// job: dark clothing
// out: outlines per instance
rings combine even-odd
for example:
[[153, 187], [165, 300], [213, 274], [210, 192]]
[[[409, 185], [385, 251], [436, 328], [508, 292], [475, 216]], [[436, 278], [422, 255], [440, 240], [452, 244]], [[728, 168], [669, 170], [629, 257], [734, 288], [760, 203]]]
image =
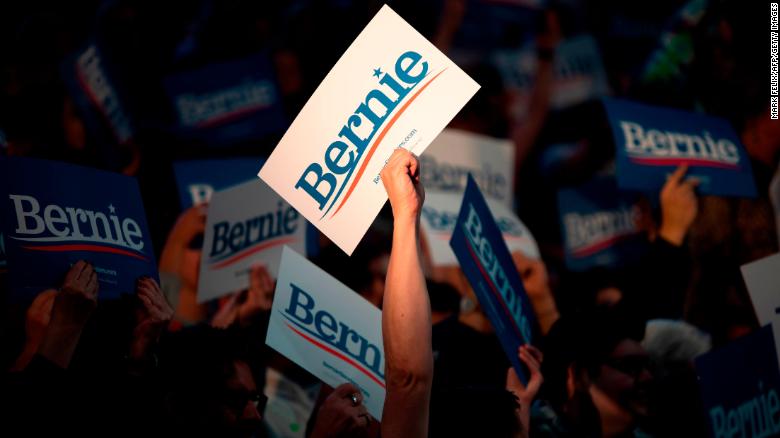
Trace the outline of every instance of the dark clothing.
[[687, 246], [683, 245], [678, 247], [668, 242], [659, 236], [649, 246], [647, 251], [641, 259], [639, 264], [626, 270], [623, 288], [624, 295], [623, 302], [629, 312], [645, 321], [658, 318], [679, 319], [683, 317], [686, 294], [689, 285], [692, 261]]
[[89, 376], [60, 368], [43, 357], [36, 355], [24, 371], [6, 374], [0, 391], [3, 407], [0, 421], [6, 431], [17, 431], [24, 436], [68, 436], [146, 436], [153, 435], [160, 422], [161, 395], [157, 392], [153, 377], [137, 377], [129, 374]]
[[434, 325], [432, 329], [432, 342], [434, 357], [434, 386], [441, 385], [451, 387], [480, 386], [500, 388], [505, 387], [507, 369], [510, 365], [498, 339], [494, 334], [482, 334], [459, 322], [457, 316], [452, 316]]

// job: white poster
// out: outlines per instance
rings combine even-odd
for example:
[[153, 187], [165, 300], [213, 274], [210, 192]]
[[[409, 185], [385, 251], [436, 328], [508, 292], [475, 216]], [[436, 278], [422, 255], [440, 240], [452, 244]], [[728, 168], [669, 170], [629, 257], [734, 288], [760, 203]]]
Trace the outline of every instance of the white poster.
[[262, 181], [255, 179], [213, 194], [209, 203], [198, 284], [198, 302], [202, 302], [250, 287], [249, 272], [254, 265], [265, 265], [271, 275], [275, 277], [278, 270], [282, 246], [288, 245], [303, 253], [306, 247], [306, 220]]
[[[458, 216], [464, 193], [447, 193], [427, 190], [421, 216], [421, 223], [433, 264], [437, 266], [445, 266], [458, 265], [458, 261], [450, 246], [449, 242]], [[510, 252], [520, 252], [529, 257], [536, 259], [540, 257], [537, 243], [528, 229], [513, 212], [502, 203], [494, 200], [486, 199], [489, 207], [502, 233]]]
[[381, 321], [381, 311], [356, 293], [291, 249], [284, 247], [266, 341], [269, 346], [334, 388], [345, 383], [351, 383], [360, 389], [364, 397], [364, 404], [370, 414], [380, 421], [385, 397], [385, 369]]
[[494, 138], [454, 129], [445, 129], [431, 144], [425, 154], [420, 157], [422, 180], [426, 190], [434, 190], [462, 194], [466, 187], [467, 175], [471, 173], [485, 197], [502, 202], [511, 209], [513, 202], [515, 149], [511, 140]]
[[387, 6], [383, 6], [328, 74], [298, 115], [259, 173], [260, 177], [343, 250], [350, 255], [388, 198], [378, 174], [395, 148], [404, 147], [419, 156], [479, 88], [478, 84]]
[[780, 253], [778, 253], [741, 266], [742, 274], [753, 304], [756, 315], [761, 325], [772, 324], [778, 359], [780, 361]]

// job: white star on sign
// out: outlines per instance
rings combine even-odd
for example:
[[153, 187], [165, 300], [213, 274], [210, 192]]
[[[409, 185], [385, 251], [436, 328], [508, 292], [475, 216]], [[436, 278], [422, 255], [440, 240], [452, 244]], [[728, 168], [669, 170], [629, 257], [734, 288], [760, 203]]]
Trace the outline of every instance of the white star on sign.
[[115, 212], [115, 208], [111, 203], [108, 207], [111, 214], [114, 214]]

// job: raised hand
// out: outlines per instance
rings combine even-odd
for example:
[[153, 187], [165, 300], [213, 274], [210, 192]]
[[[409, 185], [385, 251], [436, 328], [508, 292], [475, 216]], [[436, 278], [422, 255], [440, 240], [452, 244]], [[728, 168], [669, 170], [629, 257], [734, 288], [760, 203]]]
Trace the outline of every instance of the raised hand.
[[238, 318], [241, 325], [246, 326], [250, 325], [256, 315], [271, 309], [273, 298], [275, 283], [268, 270], [264, 265], [260, 265], [251, 267], [250, 274], [250, 286], [245, 301], [241, 303], [238, 309]]
[[254, 321], [256, 316], [271, 309], [275, 284], [273, 279], [264, 264], [251, 267], [250, 274], [250, 284], [248, 290], [243, 291], [233, 294], [222, 303], [220, 308], [211, 320], [211, 325], [218, 328], [226, 328], [236, 322], [245, 327], [250, 326]]
[[527, 344], [518, 348], [518, 358], [527, 366], [530, 373], [529, 380], [527, 385], [523, 385], [513, 368], [509, 368], [507, 374], [507, 390], [514, 393], [523, 405], [530, 405], [537, 394], [543, 382], [543, 377], [541, 373], [541, 365], [543, 358], [541, 351], [535, 347]]
[[147, 277], [142, 277], [137, 280], [136, 295], [142, 304], [136, 315], [136, 325], [134, 329], [130, 349], [130, 358], [136, 361], [144, 361], [150, 357], [152, 347], [156, 344], [161, 334], [165, 331], [173, 317], [174, 311], [167, 302], [158, 284], [154, 279]]
[[363, 396], [359, 389], [350, 383], [346, 383], [339, 386], [325, 399], [316, 415], [316, 420], [310, 438], [340, 437], [345, 436], [353, 437], [367, 434], [369, 426], [373, 420], [362, 403]]
[[74, 264], [67, 273], [59, 294], [58, 293], [53, 307], [52, 322], [56, 319], [58, 323], [65, 322], [78, 325], [84, 325], [97, 305], [98, 287], [97, 273], [91, 263], [81, 260]]
[[541, 365], [543, 358], [541, 351], [530, 345], [524, 345], [518, 348], [518, 357], [527, 367], [530, 373], [527, 386], [522, 384], [514, 369], [510, 367], [507, 372], [506, 389], [515, 394], [520, 403], [519, 416], [522, 426], [522, 430], [528, 433], [530, 422], [530, 411], [531, 405], [539, 390], [543, 382], [543, 377], [541, 373]]
[[699, 182], [694, 178], [683, 179], [689, 166], [683, 164], [668, 178], [660, 193], [660, 198], [662, 217], [659, 235], [672, 244], [680, 246], [698, 213], [698, 200], [695, 193], [695, 189]]
[[416, 221], [419, 217], [424, 198], [424, 190], [420, 181], [420, 166], [418, 158], [406, 149], [397, 148], [393, 153], [381, 173], [381, 177], [389, 198], [396, 222], [411, 219]]
[[58, 292], [56, 289], [49, 289], [38, 294], [31, 304], [26, 313], [25, 320], [25, 342], [23, 350], [9, 369], [11, 371], [19, 371], [24, 370], [37, 352], [47, 331], [50, 322], [55, 298]]
[[428, 436], [428, 417], [433, 371], [433, 359], [431, 343], [431, 311], [422, 266], [419, 242], [419, 219], [425, 193], [420, 180], [420, 164], [416, 157], [408, 151], [400, 148], [394, 151], [381, 174], [382, 179], [390, 201], [394, 216], [392, 246], [386, 279], [383, 300], [382, 326], [383, 342], [386, 358], [386, 394], [381, 427], [383, 436], [401, 436], [405, 438], [423, 438]]
[[38, 350], [39, 354], [61, 368], [67, 368], [75, 351], [83, 329], [97, 305], [98, 287], [97, 274], [92, 265], [86, 261], [80, 260], [73, 265], [66, 274], [62, 287], [54, 300], [49, 323]]

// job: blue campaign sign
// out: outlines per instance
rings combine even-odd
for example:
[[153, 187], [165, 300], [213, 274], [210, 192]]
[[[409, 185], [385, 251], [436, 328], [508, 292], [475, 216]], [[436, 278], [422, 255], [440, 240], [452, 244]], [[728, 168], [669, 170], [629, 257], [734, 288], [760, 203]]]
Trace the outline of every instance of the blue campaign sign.
[[669, 174], [682, 164], [690, 165], [688, 175], [700, 180], [699, 190], [700, 194], [747, 197], [756, 197], [756, 189], [749, 158], [735, 131], [726, 120], [701, 114], [613, 99], [605, 99], [604, 103], [615, 143], [618, 185], [624, 189], [642, 190], [656, 193], [660, 190]]
[[767, 437], [780, 435], [780, 374], [773, 335], [772, 326], [768, 325], [750, 334], [742, 337], [723, 347], [696, 358], [695, 363], [703, 405], [704, 413], [712, 437]]
[[81, 258], [91, 262], [97, 271], [101, 298], [116, 298], [121, 293], [133, 293], [138, 276], [157, 277], [157, 269], [140, 193], [135, 179], [124, 175], [57, 162], [22, 158], [10, 158], [0, 163], [4, 180], [2, 198], [2, 222], [11, 291], [17, 297], [30, 297], [46, 289], [59, 287], [70, 266]]
[[183, 210], [192, 206], [209, 200], [213, 192], [231, 187], [238, 184], [255, 179], [258, 171], [264, 162], [264, 158], [245, 157], [245, 158], [178, 161], [174, 163], [174, 171], [180, 198], [180, 204]]
[[196, 70], [174, 74], [165, 78], [164, 85], [178, 118], [177, 132], [183, 137], [199, 139], [211, 145], [221, 145], [262, 138], [271, 133], [282, 132], [288, 127], [288, 120], [284, 113], [271, 61], [267, 54], [261, 53], [242, 59], [221, 63], [211, 64]]
[[599, 177], [580, 186], [561, 189], [558, 193], [558, 204], [567, 268], [576, 271], [583, 271], [597, 267], [620, 267], [638, 260], [645, 248], [647, 240], [639, 225], [641, 211], [639, 194], [620, 191], [615, 180], [610, 177]]
[[87, 130], [90, 142], [95, 143], [103, 163], [112, 168], [118, 168], [122, 159], [115, 145], [121, 145], [131, 143], [135, 135], [135, 124], [128, 103], [127, 95], [122, 92], [122, 84], [117, 69], [112, 66], [99, 44], [94, 40], [64, 60], [60, 69], [62, 79], [77, 110]]
[[524, 366], [517, 356], [517, 350], [522, 344], [533, 343], [535, 320], [532, 308], [499, 227], [492, 215], [473, 177], [469, 174], [461, 208], [451, 237], [450, 244], [486, 315], [490, 320], [504, 350], [522, 382], [527, 383], [527, 373]]

